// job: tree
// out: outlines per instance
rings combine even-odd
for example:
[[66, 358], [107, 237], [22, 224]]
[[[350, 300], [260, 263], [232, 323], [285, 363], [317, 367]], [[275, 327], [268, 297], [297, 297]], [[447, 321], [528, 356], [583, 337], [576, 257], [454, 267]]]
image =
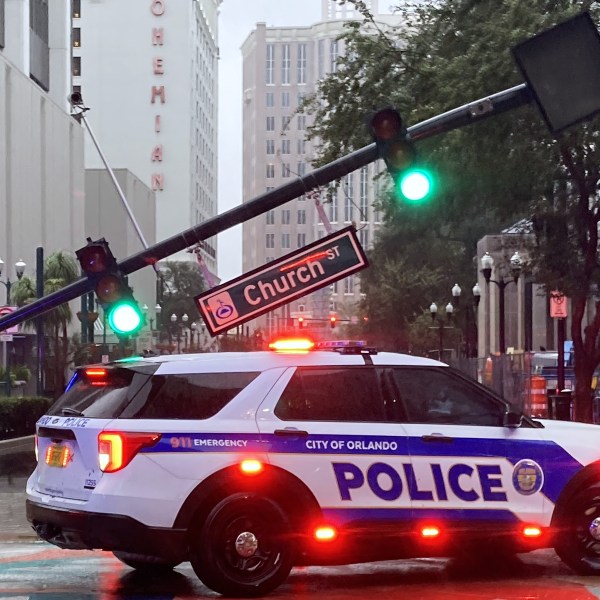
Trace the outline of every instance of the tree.
[[[385, 269], [401, 277], [404, 251], [399, 241], [407, 228], [417, 233], [429, 231], [441, 241], [450, 237], [462, 244], [464, 264], [473, 256], [476, 240], [485, 232], [496, 231], [518, 217], [533, 217], [536, 239], [531, 265], [537, 281], [545, 285], [547, 290], [558, 289], [572, 298], [573, 312], [571, 334], [574, 342], [576, 383], [576, 419], [591, 421], [591, 376], [600, 362], [600, 300], [589, 301], [600, 282], [598, 239], [600, 163], [597, 121], [581, 126], [553, 141], [536, 110], [530, 106], [421, 142], [418, 150], [436, 169], [442, 182], [438, 196], [423, 213], [383, 200], [389, 212], [385, 226], [387, 233], [376, 246], [371, 263], [376, 271]], [[321, 141], [318, 161], [329, 161], [368, 142], [363, 124], [369, 110], [391, 104], [397, 105], [409, 125], [521, 82], [521, 78], [510, 55], [511, 46], [585, 9], [598, 18], [598, 3], [580, 0], [533, 0], [527, 3], [514, 0], [438, 0], [427, 3], [403, 4], [400, 8], [402, 26], [394, 30], [379, 28], [361, 1], [352, 0], [370, 25], [352, 24], [344, 36], [347, 51], [336, 72], [325, 78], [304, 109], [316, 113], [311, 135]], [[399, 246], [393, 254], [385, 253], [394, 235]], [[587, 307], [592, 309], [588, 325], [582, 321]], [[373, 279], [377, 290], [377, 277], [365, 273], [363, 280]], [[421, 278], [427, 270], [438, 267], [423, 265]]]
[[[46, 371], [52, 373], [55, 393], [60, 394], [64, 389], [66, 382], [65, 373], [70, 361], [69, 354], [69, 340], [67, 330], [68, 326], [72, 320], [72, 312], [67, 302], [48, 312], [43, 317], [45, 335], [49, 341], [49, 351], [46, 355]], [[44, 296], [55, 292], [78, 279], [79, 268], [75, 258], [66, 252], [59, 251], [52, 254], [46, 259], [44, 269]], [[12, 296], [17, 306], [22, 306], [36, 299], [36, 291], [34, 282], [29, 277], [25, 276], [13, 285]], [[34, 326], [34, 321], [26, 321], [25, 326], [30, 327]]]
[[162, 308], [161, 313], [162, 329], [171, 341], [174, 330], [170, 320], [171, 315], [175, 314], [180, 321], [184, 314], [188, 314], [188, 327], [198, 318], [198, 310], [193, 298], [204, 291], [205, 283], [202, 275], [198, 267], [195, 263], [184, 261], [167, 261], [159, 276], [160, 278], [161, 294], [160, 303]]

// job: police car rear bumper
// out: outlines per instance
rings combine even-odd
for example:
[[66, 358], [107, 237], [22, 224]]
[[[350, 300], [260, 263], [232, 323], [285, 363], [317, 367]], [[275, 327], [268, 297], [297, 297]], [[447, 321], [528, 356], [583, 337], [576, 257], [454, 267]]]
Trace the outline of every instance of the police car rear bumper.
[[178, 529], [150, 527], [130, 517], [124, 516], [51, 508], [26, 500], [26, 517], [40, 538], [61, 548], [74, 549], [92, 549], [113, 550], [150, 555], [174, 561], [181, 561], [185, 559], [185, 545], [186, 530]]

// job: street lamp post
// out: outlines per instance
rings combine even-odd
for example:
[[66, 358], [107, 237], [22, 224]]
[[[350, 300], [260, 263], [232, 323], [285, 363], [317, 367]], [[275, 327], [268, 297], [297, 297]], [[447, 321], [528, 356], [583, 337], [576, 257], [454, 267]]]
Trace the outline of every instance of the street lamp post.
[[[445, 306], [446, 318], [446, 322], [450, 324], [446, 327], [442, 319], [439, 319], [437, 328], [439, 332], [439, 345], [438, 354], [440, 362], [443, 358], [444, 334], [444, 329], [453, 329], [452, 322], [454, 307], [450, 302]], [[435, 323], [438, 311], [438, 305], [433, 301], [429, 308], [432, 320], [432, 323]]]
[[[480, 302], [481, 290], [477, 282], [472, 289], [473, 298], [472, 299], [472, 306], [467, 305], [464, 312], [465, 316], [464, 330], [465, 348], [465, 352], [467, 359], [477, 355], [476, 325], [477, 321], [476, 316], [478, 307]], [[452, 303], [455, 308], [459, 307], [462, 290], [457, 282], [451, 289], [452, 297]], [[471, 326], [471, 310], [473, 310], [473, 319], [474, 333]]]
[[505, 329], [505, 288], [511, 283], [517, 284], [520, 275], [522, 271], [522, 260], [518, 252], [514, 253], [510, 260], [510, 266], [512, 278], [506, 280], [503, 278], [499, 280], [490, 279], [494, 262], [493, 258], [487, 251], [481, 259], [482, 273], [486, 281], [486, 286], [489, 293], [489, 284], [492, 283], [496, 284], [499, 290], [499, 348], [501, 354], [505, 354], [506, 350]]
[[[14, 265], [17, 278], [19, 281], [23, 275], [25, 270], [26, 264], [21, 258]], [[0, 279], [0, 283], [4, 285], [6, 289], [6, 305], [10, 306], [11, 300], [11, 295], [10, 297], [12, 283], [8, 277], [5, 282]], [[2, 274], [3, 268], [5, 264], [3, 260], [0, 257], [0, 277]]]
[[[11, 393], [10, 363], [6, 338], [3, 342], [3, 365], [5, 376], [6, 395], [10, 397]], [[21, 258], [14, 265], [17, 278], [19, 280], [21, 279], [25, 270], [26, 264]], [[6, 288], [6, 305], [10, 307], [11, 299], [11, 286], [12, 284], [9, 278], [7, 277], [6, 281], [0, 281]], [[0, 277], [1, 275], [5, 262], [0, 258]]]

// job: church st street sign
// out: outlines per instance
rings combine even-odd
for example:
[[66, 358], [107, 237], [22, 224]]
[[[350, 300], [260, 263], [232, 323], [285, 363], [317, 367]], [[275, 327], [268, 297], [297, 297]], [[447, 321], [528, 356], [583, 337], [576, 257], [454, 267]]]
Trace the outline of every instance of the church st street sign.
[[253, 319], [277, 307], [328, 285], [368, 266], [367, 259], [352, 226], [324, 238], [314, 243], [195, 297], [198, 309], [209, 331], [213, 336]]

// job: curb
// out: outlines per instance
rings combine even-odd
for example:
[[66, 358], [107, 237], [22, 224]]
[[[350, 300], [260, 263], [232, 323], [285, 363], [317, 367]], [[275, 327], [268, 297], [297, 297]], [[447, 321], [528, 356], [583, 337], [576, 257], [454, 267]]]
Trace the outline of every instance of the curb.
[[0, 456], [6, 456], [15, 453], [31, 451], [33, 452], [34, 448], [34, 435], [31, 435], [23, 437], [10, 439], [0, 441]]

